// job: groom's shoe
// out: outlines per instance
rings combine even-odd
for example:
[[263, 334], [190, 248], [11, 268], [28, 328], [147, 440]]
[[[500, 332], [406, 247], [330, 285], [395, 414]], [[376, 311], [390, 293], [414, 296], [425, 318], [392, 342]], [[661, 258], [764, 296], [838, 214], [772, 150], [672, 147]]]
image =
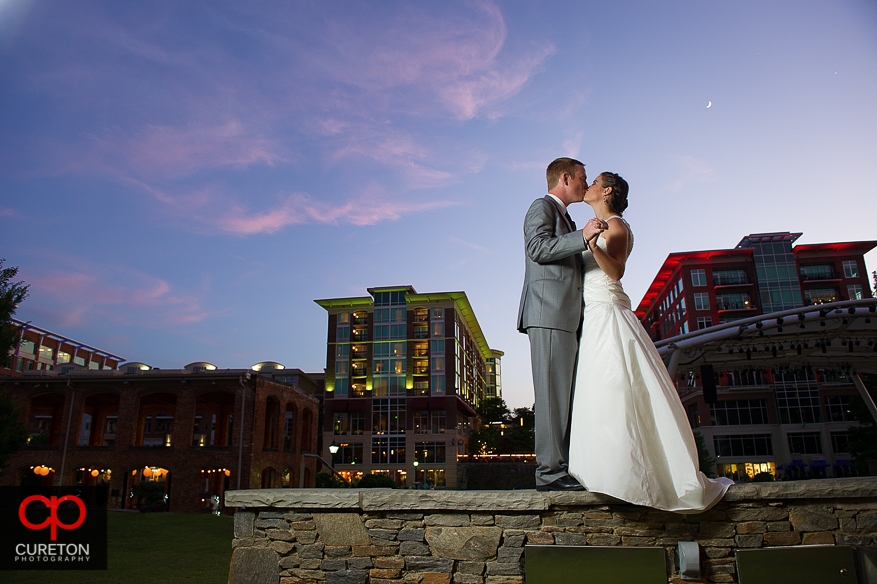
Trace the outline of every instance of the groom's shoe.
[[568, 475], [555, 480], [547, 485], [537, 485], [536, 490], [539, 491], [586, 491], [587, 489], [570, 476]]

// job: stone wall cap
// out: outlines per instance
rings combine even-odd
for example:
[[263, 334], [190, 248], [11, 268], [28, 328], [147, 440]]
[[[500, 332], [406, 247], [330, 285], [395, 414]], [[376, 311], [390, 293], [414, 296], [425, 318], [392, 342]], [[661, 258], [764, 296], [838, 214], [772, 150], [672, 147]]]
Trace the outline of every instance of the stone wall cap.
[[[572, 492], [538, 492], [534, 490], [474, 491], [439, 490], [370, 489], [250, 489], [226, 491], [225, 505], [236, 507], [262, 507], [312, 509], [360, 509], [364, 511], [385, 511], [406, 510], [427, 511], [450, 510], [467, 512], [513, 512], [544, 511], [553, 506], [595, 506], [622, 502], [609, 496], [584, 491]], [[810, 499], [848, 499], [877, 498], [877, 477], [850, 478], [758, 483], [739, 483], [730, 487], [723, 500], [728, 501]]]

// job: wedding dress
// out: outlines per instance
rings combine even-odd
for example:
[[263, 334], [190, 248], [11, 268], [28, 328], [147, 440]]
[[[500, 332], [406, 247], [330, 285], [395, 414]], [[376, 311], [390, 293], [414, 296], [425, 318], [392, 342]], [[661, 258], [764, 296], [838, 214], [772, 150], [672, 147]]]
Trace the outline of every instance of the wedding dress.
[[[602, 493], [634, 504], [678, 512], [701, 512], [715, 504], [733, 482], [725, 478], [711, 480], [699, 471], [696, 444], [683, 407], [667, 370], [653, 343], [631, 309], [631, 304], [620, 283], [607, 277], [589, 251], [584, 253], [584, 288], [585, 310], [572, 412], [569, 466], [568, 473], [592, 492]], [[601, 235], [596, 243], [605, 251], [606, 243]], [[631, 232], [627, 255], [633, 247], [633, 236]]]

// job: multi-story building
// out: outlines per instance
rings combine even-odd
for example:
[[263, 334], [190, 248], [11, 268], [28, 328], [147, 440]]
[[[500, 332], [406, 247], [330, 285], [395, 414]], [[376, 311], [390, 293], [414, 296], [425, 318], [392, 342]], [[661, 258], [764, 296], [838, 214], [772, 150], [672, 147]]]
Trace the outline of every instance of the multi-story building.
[[863, 256], [877, 245], [877, 241], [853, 242], [791, 246], [801, 234], [785, 232], [747, 235], [734, 249], [673, 253], [667, 258], [636, 311], [668, 363], [692, 426], [704, 436], [707, 448], [716, 459], [718, 475], [744, 480], [764, 471], [783, 478], [844, 476], [854, 472], [847, 446], [849, 426], [856, 424], [849, 407], [850, 395], [869, 396], [857, 371], [877, 371], [877, 324], [871, 321], [877, 302], [872, 297]]
[[337, 470], [349, 480], [370, 473], [389, 475], [400, 485], [422, 484], [437, 487], [457, 487], [457, 455], [467, 455], [467, 441], [480, 400], [494, 393], [501, 397], [500, 362], [501, 352], [490, 349], [465, 292], [417, 293], [412, 286], [369, 288], [370, 296], [316, 300], [328, 313], [328, 342], [325, 386], [323, 439], [324, 457], [329, 459], [331, 445], [339, 447], [334, 457]]
[[90, 370], [112, 370], [125, 360], [124, 358], [27, 323], [11, 318], [12, 325], [20, 328], [19, 340], [11, 352], [10, 368], [0, 368], [0, 375], [18, 376], [27, 370], [49, 370], [69, 364], [80, 366]]
[[734, 249], [697, 251], [670, 253], [635, 311], [654, 341], [733, 321], [798, 307], [842, 300], [853, 300], [872, 297], [863, 256], [877, 245], [877, 241], [816, 244], [792, 246], [802, 233], [780, 232], [745, 236]]
[[32, 369], [1, 381], [22, 407], [30, 437], [27, 447], [13, 455], [0, 477], [0, 486], [27, 485], [64, 486], [107, 486], [111, 508], [133, 509], [165, 495], [170, 511], [185, 512], [222, 509], [225, 489], [314, 487], [316, 466], [317, 439], [318, 401], [314, 396], [322, 382], [297, 369], [287, 369], [274, 362], [260, 363], [249, 369], [220, 369], [206, 362], [193, 363], [180, 370], [158, 370], [141, 363], [130, 362], [115, 370], [95, 370], [74, 362], [50, 369]]

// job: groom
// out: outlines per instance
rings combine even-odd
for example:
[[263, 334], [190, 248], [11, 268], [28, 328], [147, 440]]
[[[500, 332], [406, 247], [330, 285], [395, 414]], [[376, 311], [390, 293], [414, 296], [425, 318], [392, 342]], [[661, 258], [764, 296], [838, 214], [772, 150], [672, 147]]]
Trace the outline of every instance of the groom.
[[593, 219], [579, 232], [566, 210], [568, 205], [582, 201], [588, 185], [583, 162], [570, 158], [557, 158], [546, 169], [548, 195], [533, 202], [526, 215], [524, 223], [525, 256], [525, 276], [517, 323], [518, 330], [529, 337], [535, 398], [536, 487], [538, 491], [584, 490], [583, 486], [567, 474], [570, 439], [570, 415], [576, 372], [583, 311], [583, 271], [581, 253], [588, 249], [587, 241], [602, 231], [601, 221]]

